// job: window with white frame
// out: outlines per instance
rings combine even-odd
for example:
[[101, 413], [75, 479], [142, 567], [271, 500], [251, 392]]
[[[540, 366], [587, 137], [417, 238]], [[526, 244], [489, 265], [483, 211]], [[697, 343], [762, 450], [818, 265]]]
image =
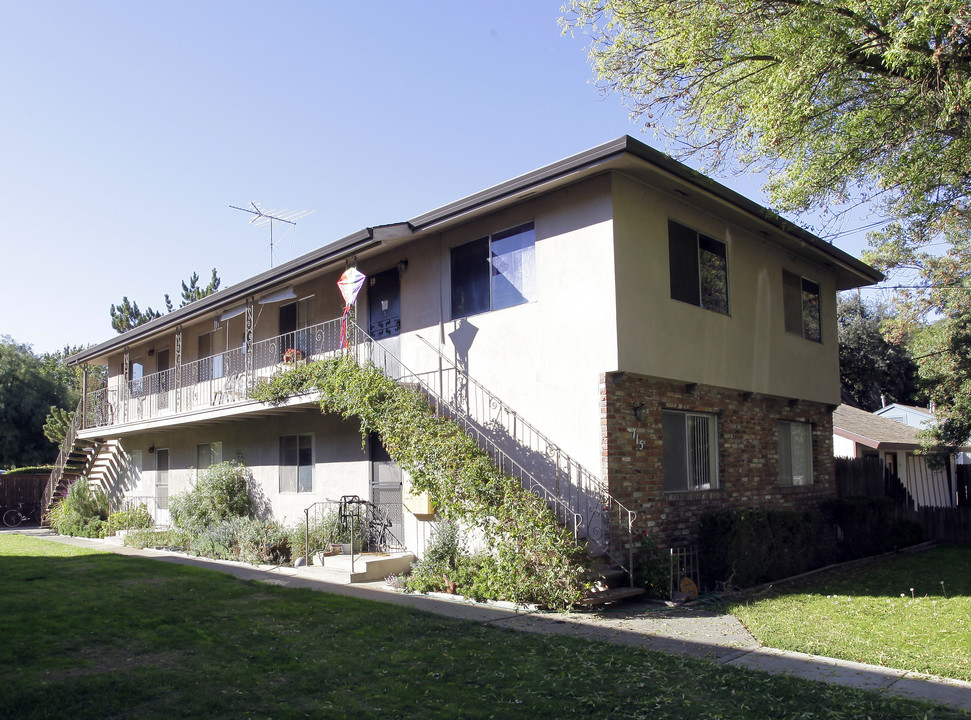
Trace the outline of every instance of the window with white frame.
[[669, 257], [671, 298], [726, 315], [729, 311], [727, 279], [727, 252], [725, 243], [721, 242], [669, 219]]
[[783, 269], [783, 300], [785, 323], [785, 330], [790, 333], [798, 334], [811, 341], [821, 342], [820, 303], [820, 287], [817, 283]]
[[718, 483], [717, 421], [712, 414], [664, 410], [662, 414], [663, 474], [665, 491], [686, 491], [715, 489]]
[[280, 436], [279, 488], [281, 493], [313, 492], [313, 434], [308, 434]]
[[779, 482], [783, 485], [811, 485], [813, 481], [812, 460], [812, 427], [810, 423], [803, 422], [780, 421], [778, 425], [779, 459]]
[[198, 479], [200, 473], [212, 466], [221, 462], [221, 443], [216, 442], [210, 443], [197, 444], [197, 454], [196, 475]]
[[535, 299], [535, 233], [533, 223], [528, 223], [455, 247], [451, 249], [451, 303], [452, 319], [456, 319], [529, 302]]

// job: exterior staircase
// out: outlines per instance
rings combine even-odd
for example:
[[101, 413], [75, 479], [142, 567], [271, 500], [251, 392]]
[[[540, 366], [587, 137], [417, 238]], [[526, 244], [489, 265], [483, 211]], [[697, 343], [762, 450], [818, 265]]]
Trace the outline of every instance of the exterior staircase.
[[[581, 465], [508, 405], [460, 368], [456, 367], [438, 348], [419, 337], [432, 355], [432, 361], [426, 365], [439, 368], [429, 373], [415, 373], [355, 324], [349, 331], [356, 335], [353, 347], [359, 363], [370, 362], [399, 384], [416, 388], [428, 399], [435, 413], [459, 425], [493, 460], [497, 467], [520, 481], [526, 489], [543, 499], [562, 523], [581, 541], [585, 541], [598, 567], [593, 592], [585, 604], [607, 603], [643, 593], [643, 589], [635, 588], [631, 570], [633, 566], [633, 525], [635, 514], [611, 496], [599, 478]], [[611, 532], [619, 532], [626, 540], [626, 551], [619, 557], [612, 551]], [[615, 584], [625, 579], [629, 582], [628, 588], [616, 588]]]

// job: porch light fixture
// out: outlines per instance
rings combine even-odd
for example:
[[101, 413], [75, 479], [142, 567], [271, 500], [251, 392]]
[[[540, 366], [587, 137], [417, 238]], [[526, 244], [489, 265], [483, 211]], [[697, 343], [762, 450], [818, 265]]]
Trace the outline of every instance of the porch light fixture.
[[638, 403], [633, 406], [633, 413], [635, 418], [639, 421], [646, 421], [649, 417], [650, 413], [648, 407], [643, 403]]

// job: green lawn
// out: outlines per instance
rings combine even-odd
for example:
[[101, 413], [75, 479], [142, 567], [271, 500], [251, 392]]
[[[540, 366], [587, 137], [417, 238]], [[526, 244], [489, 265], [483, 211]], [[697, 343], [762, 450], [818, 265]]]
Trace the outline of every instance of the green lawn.
[[732, 605], [729, 612], [737, 616], [762, 643], [771, 647], [852, 660], [971, 681], [971, 546], [940, 546], [924, 552], [903, 555], [831, 571], [775, 588], [769, 596]]
[[203, 569], [86, 550], [16, 535], [0, 535], [0, 673], [0, 715], [4, 718], [248, 718], [358, 717], [415, 718], [799, 718], [967, 718], [959, 711], [866, 692], [719, 666], [713, 663], [568, 638], [514, 632], [479, 623], [457, 621], [390, 605], [236, 579]]

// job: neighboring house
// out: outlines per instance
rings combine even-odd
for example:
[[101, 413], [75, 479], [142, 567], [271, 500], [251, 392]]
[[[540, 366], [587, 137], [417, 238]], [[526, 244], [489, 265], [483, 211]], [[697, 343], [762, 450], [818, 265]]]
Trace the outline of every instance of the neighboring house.
[[898, 476], [913, 498], [916, 507], [951, 507], [957, 503], [954, 490], [956, 473], [954, 459], [949, 460], [950, 468], [934, 469], [928, 466], [926, 459], [917, 452], [922, 445], [918, 436], [919, 427], [902, 423], [846, 405], [840, 405], [833, 414], [834, 456], [851, 458], [866, 457], [878, 458], [893, 472]]
[[831, 415], [840, 398], [835, 293], [881, 280], [880, 273], [762, 207], [630, 137], [623, 137], [397, 224], [369, 227], [74, 355], [72, 363], [107, 365], [107, 387], [88, 391], [78, 441], [102, 439], [121, 460], [103, 481], [116, 497], [145, 498], [164, 522], [168, 497], [192, 485], [197, 468], [241, 455], [278, 518], [294, 524], [313, 503], [353, 493], [391, 510], [404, 545], [420, 553], [434, 516], [408, 495], [407, 481], [375, 438], [363, 449], [356, 422], [322, 414], [309, 397], [296, 398], [283, 407], [268, 407], [249, 398], [254, 386], [292, 363], [338, 353], [343, 304], [335, 282], [350, 264], [369, 276], [355, 308], [358, 322], [370, 338], [356, 338], [358, 352], [411, 383], [423, 378], [491, 452], [561, 510], [568, 506], [593, 546], [626, 546], [630, 531], [650, 530], [666, 546], [692, 541], [701, 512], [722, 507], [810, 508], [835, 494]]
[[[932, 426], [934, 422], [934, 414], [930, 409], [894, 403], [876, 410], [873, 414], [911, 426], [921, 429], [925, 429]], [[971, 454], [965, 451], [956, 453], [956, 463], [961, 464], [971, 464]]]
[[883, 418], [890, 420], [920, 429], [928, 427], [933, 423], [934, 417], [932, 412], [928, 409], [896, 403], [892, 403], [884, 406], [872, 413]]

